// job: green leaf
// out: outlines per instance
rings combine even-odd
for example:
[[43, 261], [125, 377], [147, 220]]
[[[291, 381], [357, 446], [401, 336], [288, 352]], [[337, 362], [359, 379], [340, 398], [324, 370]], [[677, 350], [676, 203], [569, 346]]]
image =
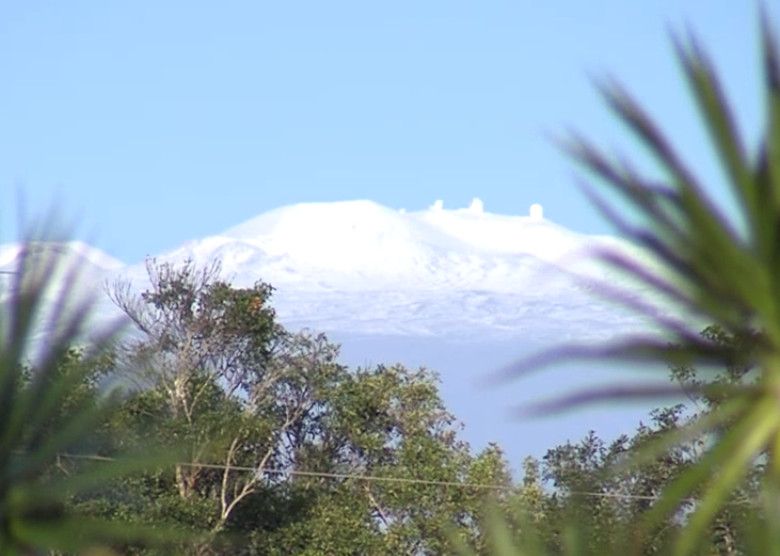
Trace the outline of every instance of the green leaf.
[[[723, 461], [714, 480], [709, 484], [700, 501], [699, 506], [691, 517], [680, 537], [676, 546], [676, 555], [686, 556], [692, 553], [717, 512], [728, 495], [744, 475], [748, 464], [752, 462], [773, 432], [777, 432], [780, 421], [780, 415], [769, 399], [754, 408], [750, 415], [745, 417], [739, 427], [730, 432], [718, 447], [728, 454], [728, 458], [720, 457], [713, 459], [717, 462]], [[707, 469], [703, 465], [697, 470], [701, 473]]]

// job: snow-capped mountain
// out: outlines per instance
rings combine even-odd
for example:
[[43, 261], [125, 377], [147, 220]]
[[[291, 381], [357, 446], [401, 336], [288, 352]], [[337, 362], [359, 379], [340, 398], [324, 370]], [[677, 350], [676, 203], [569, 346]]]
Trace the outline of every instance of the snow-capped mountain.
[[30, 260], [34, 258], [42, 260], [52, 257], [58, 258], [65, 267], [73, 264], [81, 266], [87, 265], [92, 267], [91, 273], [117, 270], [125, 266], [122, 262], [104, 252], [81, 241], [69, 241], [67, 242], [49, 242], [17, 243], [0, 245], [0, 269], [4, 272], [14, 272], [20, 259], [25, 256]]
[[[89, 315], [85, 332], [88, 337], [91, 332], [99, 333], [107, 325], [115, 323], [121, 316], [119, 312], [111, 307], [104, 286], [106, 277], [126, 267], [123, 263], [100, 250], [80, 241], [57, 242], [47, 241], [32, 242], [0, 245], [0, 306], [12, 297], [18, 274], [23, 270], [35, 279], [51, 274], [44, 295], [46, 302], [39, 310], [34, 336], [44, 340], [48, 335], [53, 311], [67, 311], [79, 310], [85, 306], [94, 306], [95, 310]], [[65, 300], [65, 304], [57, 305], [60, 300]], [[69, 295], [61, 296], [66, 289]]]
[[[305, 326], [328, 332], [437, 336], [522, 338], [543, 342], [550, 339], [604, 337], [642, 325], [637, 317], [594, 295], [594, 282], [628, 286], [626, 280], [593, 259], [595, 249], [611, 248], [636, 255], [639, 250], [614, 238], [577, 234], [544, 218], [541, 207], [535, 204], [526, 216], [490, 214], [476, 198], [467, 209], [445, 210], [440, 200], [427, 210], [415, 212], [396, 211], [368, 201], [299, 204], [272, 210], [219, 234], [187, 243], [176, 250], [156, 256], [159, 261], [182, 262], [188, 258], [201, 265], [219, 259], [224, 275], [240, 286], [262, 279], [277, 288], [273, 302], [282, 321], [293, 327]], [[64, 262], [63, 268], [79, 268], [79, 291], [103, 294], [96, 311], [106, 321], [119, 315], [104, 293], [106, 284], [128, 279], [140, 292], [147, 284], [144, 263], [127, 266], [97, 249], [80, 242], [62, 244], [35, 244], [41, 255], [55, 255]], [[13, 269], [24, 246], [14, 245], [0, 246], [0, 272]]]
[[535, 278], [536, 273], [563, 269], [588, 248], [608, 243], [603, 238], [578, 235], [546, 220], [540, 216], [507, 216], [483, 213], [477, 199], [468, 210], [445, 211], [438, 204], [426, 211], [408, 213], [395, 211], [369, 201], [300, 204], [273, 210], [213, 237], [191, 243], [172, 253], [172, 257], [202, 259], [221, 258], [225, 271], [235, 273], [238, 278], [254, 275], [262, 268], [271, 283], [294, 281], [301, 287], [318, 289], [379, 290], [400, 286], [404, 289], [479, 288], [500, 291], [516, 291], [525, 277]]
[[[425, 211], [410, 212], [393, 210], [369, 201], [300, 204], [275, 209], [213, 236], [195, 240], [154, 258], [174, 263], [190, 259], [198, 265], [220, 260], [224, 277], [240, 286], [263, 280], [276, 288], [272, 302], [282, 323], [293, 330], [305, 327], [325, 332], [341, 345], [347, 365], [386, 362], [428, 366], [441, 372], [444, 401], [469, 425], [469, 439], [478, 445], [494, 439], [508, 448], [509, 458], [517, 464], [528, 453], [540, 454], [554, 443], [580, 437], [593, 427], [607, 435], [627, 431], [650, 407], [635, 408], [622, 414], [611, 409], [607, 420], [599, 410], [581, 413], [576, 423], [556, 421], [503, 428], [495, 425], [504, 420], [508, 406], [562, 393], [562, 388], [593, 385], [616, 378], [602, 367], [569, 367], [523, 383], [520, 396], [515, 389], [476, 393], [473, 381], [542, 346], [573, 340], [584, 342], [604, 340], [647, 328], [647, 322], [598, 294], [597, 282], [627, 288], [637, 297], [644, 292], [593, 258], [594, 250], [608, 248], [642, 258], [640, 250], [616, 238], [578, 234], [546, 219], [537, 204], [524, 216], [490, 214], [476, 198], [468, 208], [448, 211], [440, 201]], [[90, 329], [94, 330], [122, 315], [105, 293], [116, 280], [129, 281], [138, 293], [148, 286], [145, 263], [125, 265], [97, 249], [80, 242], [0, 246], [0, 301], [8, 299], [11, 275], [25, 249], [36, 258], [56, 257], [65, 269], [78, 268], [77, 299], [96, 294], [99, 299]], [[526, 435], [523, 445], [516, 445], [515, 434]]]
[[[277, 287], [274, 303], [282, 319], [292, 325], [330, 331], [437, 336], [531, 336], [537, 339], [607, 335], [639, 321], [593, 295], [593, 281], [626, 284], [625, 280], [593, 259], [595, 249], [608, 248], [637, 253], [636, 249], [613, 238], [576, 234], [544, 218], [540, 206], [534, 206], [527, 217], [487, 214], [478, 198], [467, 209], [445, 210], [439, 201], [427, 210], [416, 212], [396, 211], [369, 201], [297, 204], [273, 210], [209, 238], [193, 241], [158, 258], [162, 260], [181, 261], [191, 259], [199, 264], [220, 259], [224, 274], [240, 285], [260, 279]], [[144, 285], [144, 265], [134, 265], [115, 272]]]
[[56, 299], [66, 286], [71, 293], [69, 301], [75, 305], [91, 298], [98, 302], [102, 301], [100, 294], [102, 290], [101, 284], [108, 274], [118, 272], [125, 267], [123, 263], [100, 250], [80, 241], [59, 242], [39, 241], [24, 244], [20, 243], [0, 245], [0, 304], [11, 295], [10, 287], [13, 282], [13, 276], [21, 270], [22, 266], [30, 272], [53, 272], [52, 280], [46, 294], [49, 299]]

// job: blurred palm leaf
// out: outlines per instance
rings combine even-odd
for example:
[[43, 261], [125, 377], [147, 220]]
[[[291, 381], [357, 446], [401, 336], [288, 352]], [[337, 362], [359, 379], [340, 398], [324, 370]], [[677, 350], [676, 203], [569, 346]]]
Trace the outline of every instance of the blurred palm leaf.
[[[726, 394], [728, 402], [708, 415], [698, 426], [714, 431], [729, 422], [728, 430], [705, 457], [671, 484], [662, 500], [650, 512], [648, 524], [674, 513], [680, 501], [704, 486], [703, 494], [676, 545], [677, 555], [690, 554], [731, 492], [760, 455], [767, 454], [767, 497], [775, 500], [780, 492], [780, 289], [780, 52], [766, 12], [761, 13], [761, 38], [767, 112], [762, 140], [756, 156], [750, 159], [712, 61], [692, 34], [674, 40], [676, 53], [732, 193], [737, 202], [738, 221], [728, 219], [709, 196], [707, 190], [634, 98], [614, 80], [598, 84], [609, 107], [641, 142], [665, 174], [665, 185], [642, 175], [618, 157], [613, 158], [574, 132], [562, 142], [563, 149], [625, 203], [638, 222], [633, 224], [611, 202], [589, 185], [584, 192], [623, 235], [645, 249], [664, 271], [652, 270], [647, 262], [608, 250], [597, 255], [688, 317], [676, 320], [650, 306], [631, 301], [626, 292], [612, 292], [618, 299], [646, 315], [659, 327], [662, 334], [637, 336], [605, 347], [575, 346], [550, 352], [513, 368], [513, 373], [565, 357], [609, 358], [620, 361], [656, 361], [673, 365], [754, 364], [759, 380], [749, 386], [731, 387]], [[590, 392], [544, 407], [548, 410], [603, 399], [652, 397], [664, 392], [651, 388], [628, 387], [607, 392]], [[735, 338], [748, 338], [754, 349], [747, 352], [711, 342], [700, 334], [701, 322], [716, 324]], [[638, 457], [651, 457], [658, 446]]]
[[[533, 520], [522, 507], [513, 508], [517, 523], [514, 532], [496, 500], [491, 500], [485, 507], [486, 526], [484, 531], [490, 553], [496, 556], [543, 556], [548, 553], [535, 529]], [[449, 539], [455, 551], [461, 556], [477, 556], [477, 552], [460, 537], [453, 527], [449, 533]], [[571, 556], [582, 553], [578, 550], [580, 546], [567, 547], [565, 556]]]
[[[124, 474], [162, 463], [159, 457], [136, 457], [102, 463], [96, 466], [80, 466], [74, 475], [52, 473], [59, 457], [71, 450], [88, 444], [99, 425], [105, 421], [113, 405], [109, 396], [101, 403], [81, 404], [64, 411], [88, 376], [90, 365], [102, 356], [118, 329], [114, 328], [91, 340], [89, 350], [78, 363], [63, 373], [60, 363], [72, 347], [84, 338], [90, 306], [89, 301], [73, 298], [79, 276], [78, 267], [61, 268], [63, 263], [56, 255], [34, 247], [46, 244], [28, 239], [10, 278], [10, 287], [2, 292], [4, 300], [0, 317], [0, 554], [42, 554], [49, 551], [67, 551], [71, 553], [131, 540], [160, 541], [162, 534], [74, 515], [67, 508], [68, 498], [87, 493]], [[34, 372], [26, 377], [26, 362], [32, 360]], [[64, 289], [52, 299], [53, 292], [64, 284]]]

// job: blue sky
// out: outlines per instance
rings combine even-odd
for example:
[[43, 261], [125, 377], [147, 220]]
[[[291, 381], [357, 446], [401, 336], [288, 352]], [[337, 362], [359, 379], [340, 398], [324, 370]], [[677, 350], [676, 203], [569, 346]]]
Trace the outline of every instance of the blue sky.
[[17, 233], [19, 192], [27, 199], [28, 213], [55, 203], [67, 217], [80, 217], [82, 231], [108, 252], [130, 264], [194, 238], [211, 235], [275, 207], [291, 203], [367, 198], [395, 208], [422, 209], [442, 198], [446, 207], [463, 207], [476, 195], [490, 212], [524, 214], [531, 202], [543, 203], [546, 217], [574, 230], [599, 234], [610, 230], [575, 188], [571, 166], [545, 136], [573, 125], [599, 141], [635, 153], [634, 146], [602, 106], [587, 77], [610, 72], [625, 82], [663, 123], [677, 143], [717, 189], [718, 178], [672, 55], [667, 30], [689, 21], [715, 56], [750, 137], [755, 137], [762, 108], [758, 85], [757, 10], [754, 2], [713, 2], [709, 0], [610, 0], [533, 2], [525, 1], [270, 2], [229, 0], [220, 3], [176, 0], [119, 2], [37, 0], [0, 3], [0, 230], [7, 241]]
[[[699, 0], [415, 1], [372, 2], [335, 0], [314, 2], [139, 0], [131, 2], [30, 0], [0, 2], [0, 238], [9, 242], [19, 231], [17, 208], [23, 196], [28, 217], [54, 205], [65, 219], [78, 218], [81, 235], [127, 264], [177, 247], [187, 240], [213, 235], [271, 209], [291, 203], [369, 199], [396, 209], [422, 210], [442, 198], [445, 208], [466, 207], [474, 196], [482, 199], [488, 212], [525, 215], [531, 203], [542, 203], [547, 219], [582, 233], [608, 233], [612, 230], [577, 190], [572, 166], [553, 146], [547, 136], [574, 126], [601, 143], [638, 157], [635, 144], [601, 103], [588, 77], [615, 74], [647, 106], [723, 203], [729, 203], [675, 61], [667, 31], [691, 24], [715, 58], [749, 139], [757, 138], [761, 113], [756, 2]], [[510, 448], [538, 453], [566, 439], [580, 439], [591, 426], [606, 436], [635, 429], [636, 420], [604, 408], [604, 414], [576, 413], [531, 429], [501, 428], [502, 440], [521, 433], [534, 439]], [[461, 377], [444, 352], [429, 362], [445, 376]], [[346, 355], [355, 363], [380, 356], [354, 345]], [[471, 397], [447, 402], [460, 409]]]

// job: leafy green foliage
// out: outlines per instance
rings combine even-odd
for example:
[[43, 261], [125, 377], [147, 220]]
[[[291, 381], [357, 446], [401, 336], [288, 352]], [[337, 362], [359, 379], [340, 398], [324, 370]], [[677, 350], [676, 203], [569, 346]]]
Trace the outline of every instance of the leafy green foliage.
[[[763, 499], [767, 516], [776, 513], [780, 494], [780, 407], [777, 402], [780, 385], [780, 236], [777, 232], [780, 224], [780, 53], [766, 13], [760, 18], [767, 107], [763, 137], [756, 155], [749, 157], [714, 65], [694, 36], [674, 40], [677, 55], [738, 207], [738, 220], [729, 220], [711, 199], [704, 186], [641, 107], [621, 86], [611, 81], [599, 86], [609, 106], [646, 148], [664, 177], [644, 176], [621, 157], [612, 157], [575, 133], [562, 144], [567, 152], [627, 204], [629, 211], [620, 211], [588, 185], [585, 192], [624, 236], [645, 248], [662, 270], [628, 255], [606, 250], [599, 257], [687, 315], [682, 321], [634, 300], [628, 292], [611, 290], [612, 296], [645, 315], [662, 331], [661, 335], [634, 338], [601, 348], [580, 346], [548, 354], [551, 359], [569, 356], [664, 362], [678, 367], [724, 365], [739, 369], [756, 367], [756, 381], [745, 384], [727, 380], [714, 383], [707, 381], [704, 396], [720, 402], [683, 427], [643, 447], [637, 461], [652, 460], [689, 435], [709, 434], [715, 441], [708, 444], [701, 456], [665, 487], [664, 494], [647, 513], [644, 528], [646, 535], [679, 509], [680, 501], [693, 497], [698, 498], [677, 539], [674, 554], [692, 554], [735, 490], [746, 481], [758, 458], [765, 457]], [[564, 405], [607, 399], [658, 396], [659, 389], [633, 388], [590, 393], [559, 402]], [[766, 523], [762, 533], [768, 554], [780, 554], [780, 526]], [[719, 342], [698, 333], [698, 322], [710, 322], [735, 342]], [[626, 213], [636, 215], [635, 222], [623, 217]], [[700, 390], [703, 385], [691, 385], [691, 390]]]
[[[77, 269], [66, 268], [64, 289], [53, 305], [47, 297], [52, 288], [54, 278], [63, 270], [56, 256], [40, 256], [34, 248], [40, 242], [28, 242], [15, 271], [0, 321], [0, 554], [36, 554], [42, 551], [78, 551], [91, 548], [106, 548], [117, 542], [133, 539], [147, 543], [161, 537], [150, 530], [119, 526], [118, 522], [103, 521], [72, 511], [72, 501], [85, 496], [118, 477], [151, 463], [147, 458], [108, 463], [98, 471], [88, 465], [76, 463], [67, 455], [71, 452], [94, 453], [101, 447], [101, 427], [111, 414], [114, 398], [99, 393], [98, 384], [114, 363], [110, 351], [110, 333], [94, 341], [89, 351], [72, 349], [84, 331], [89, 304], [73, 305], [71, 295], [78, 274]], [[42, 337], [36, 336], [36, 325], [49, 319]], [[27, 358], [34, 359], [31, 367]]]
[[[685, 403], [652, 410], [649, 423], [641, 423], [632, 436], [623, 435], [608, 444], [593, 431], [577, 443], [568, 442], [549, 450], [541, 461], [526, 459], [524, 483], [503, 503], [493, 503], [492, 514], [484, 529], [492, 540], [492, 554], [519, 553], [556, 555], [589, 554], [665, 555], [672, 552], [674, 539], [681, 533], [700, 500], [702, 489], [694, 490], [689, 497], [677, 500], [675, 512], [655, 522], [653, 528], [639, 529], [646, 515], [662, 498], [667, 488], [696, 465], [735, 423], [724, 423], [720, 430], [692, 434], [661, 451], [655, 449], [653, 458], [635, 457], [671, 436], [690, 431], [691, 425], [729, 400], [720, 396], [722, 388], [710, 389], [713, 385], [742, 385], [755, 379], [750, 368], [728, 365], [719, 372], [701, 372], [692, 367], [670, 367], [670, 377], [688, 397]], [[761, 496], [763, 463], [757, 460], [747, 473], [747, 479], [731, 492], [692, 553], [704, 556], [731, 556], [763, 553], [749, 543], [755, 540], [757, 518], [763, 518], [757, 503]], [[751, 346], [732, 337], [712, 325], [701, 334], [708, 340], [749, 350]], [[475, 545], [476, 553], [484, 553], [485, 545]]]
[[138, 388], [127, 391], [110, 425], [116, 450], [146, 445], [174, 448], [179, 463], [153, 473], [145, 472], [116, 484], [113, 491], [86, 503], [94, 511], [127, 518], [139, 523], [159, 523], [191, 532], [193, 541], [179, 545], [180, 553], [302, 554], [446, 554], [450, 548], [448, 532], [453, 525], [469, 540], [480, 537], [479, 510], [495, 486], [510, 487], [511, 478], [501, 450], [495, 445], [475, 455], [458, 436], [460, 427], [439, 398], [437, 377], [424, 369], [410, 371], [400, 365], [351, 370], [338, 363], [338, 348], [323, 335], [305, 331], [290, 333], [277, 324], [268, 302], [271, 288], [261, 282], [248, 289], [233, 288], [220, 280], [218, 265], [199, 270], [190, 263], [177, 267], [149, 262], [150, 289], [135, 297], [127, 284], [116, 284], [112, 296], [141, 332], [122, 349], [125, 366], [145, 369]]

